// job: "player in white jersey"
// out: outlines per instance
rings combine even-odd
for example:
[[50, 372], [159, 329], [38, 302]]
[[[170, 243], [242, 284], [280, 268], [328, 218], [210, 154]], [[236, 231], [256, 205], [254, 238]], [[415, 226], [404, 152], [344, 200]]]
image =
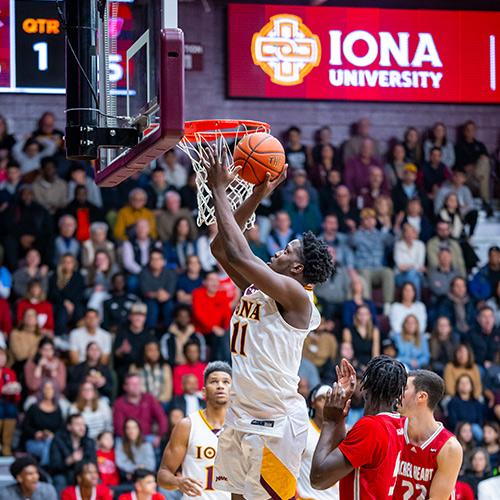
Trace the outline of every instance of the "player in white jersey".
[[286, 176], [286, 171], [274, 182], [268, 177], [233, 214], [226, 193], [226, 188], [236, 174], [228, 171], [225, 157], [219, 162], [209, 150], [210, 163], [207, 167], [207, 181], [213, 195], [218, 233], [211, 246], [213, 254], [239, 288], [244, 291], [232, 317], [230, 342], [233, 372], [230, 406], [223, 431], [219, 439], [219, 448], [215, 465], [215, 488], [233, 493], [233, 498], [250, 500], [274, 498], [287, 499], [295, 497], [301, 457], [306, 444], [308, 424], [306, 401], [297, 392], [299, 378], [298, 373], [304, 340], [308, 333], [320, 324], [320, 316], [314, 304], [312, 285], [327, 280], [335, 270], [325, 243], [309, 232], [291, 242], [266, 264], [253, 254], [241, 230], [264, 196], [268, 195]]
[[323, 422], [323, 410], [327, 396], [331, 389], [329, 385], [319, 385], [311, 390], [309, 397], [310, 413], [310, 417], [306, 448], [302, 457], [300, 473], [298, 480], [298, 500], [339, 500], [339, 489], [338, 484], [324, 490], [316, 490], [311, 486], [310, 475], [312, 460], [319, 439], [321, 427]]
[[183, 494], [183, 498], [195, 497], [206, 500], [230, 500], [230, 494], [214, 490], [214, 462], [217, 452], [218, 440], [224, 421], [229, 401], [229, 393], [231, 382], [231, 368], [227, 363], [216, 361], [209, 364], [205, 370], [203, 391], [206, 401], [206, 409], [195, 412], [180, 421], [174, 428], [170, 439], [165, 449], [158, 474], [158, 483], [160, 487], [169, 490], [179, 489]]

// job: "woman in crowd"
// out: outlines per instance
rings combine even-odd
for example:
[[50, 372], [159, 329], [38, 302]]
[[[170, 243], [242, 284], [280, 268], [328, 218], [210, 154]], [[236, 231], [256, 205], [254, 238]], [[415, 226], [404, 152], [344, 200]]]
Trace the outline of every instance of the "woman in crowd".
[[26, 254], [24, 266], [21, 267], [14, 272], [13, 277], [13, 288], [14, 292], [17, 297], [25, 297], [29, 283], [36, 279], [40, 284], [44, 293], [46, 294], [48, 290], [48, 266], [45, 265], [41, 265], [41, 259], [40, 252], [35, 249], [30, 249]]
[[437, 147], [441, 148], [442, 162], [450, 171], [455, 164], [455, 151], [454, 144], [448, 139], [446, 127], [443, 122], [436, 122], [432, 128], [427, 139], [424, 141], [424, 153], [425, 161], [429, 161], [432, 148]]
[[420, 326], [421, 332], [425, 331], [427, 324], [427, 311], [425, 305], [417, 299], [416, 286], [412, 283], [408, 282], [403, 284], [401, 291], [401, 298], [400, 302], [395, 302], [390, 306], [389, 319], [391, 330], [394, 332], [400, 332], [401, 330], [403, 321], [408, 315], [413, 314], [417, 319]]
[[381, 195], [376, 198], [374, 203], [374, 207], [376, 214], [377, 228], [383, 232], [391, 232], [393, 227], [393, 205], [392, 201], [390, 197], [385, 195]]
[[1, 454], [4, 456], [12, 456], [12, 443], [16, 425], [16, 421], [18, 413], [18, 407], [21, 397], [21, 385], [17, 380], [15, 372], [6, 366], [7, 362], [7, 354], [5, 349], [0, 346], [0, 434]]
[[142, 382], [143, 392], [151, 394], [157, 399], [166, 411], [169, 403], [172, 397], [172, 368], [162, 359], [158, 342], [154, 340], [144, 344], [143, 355], [143, 361], [139, 366], [131, 365], [130, 372], [137, 372]]
[[447, 316], [450, 320], [453, 328], [462, 336], [467, 335], [476, 322], [476, 310], [473, 298], [469, 294], [467, 290], [467, 283], [465, 279], [461, 277], [457, 277], [452, 280], [450, 287], [450, 291], [447, 296], [440, 304], [438, 308], [438, 316]]
[[76, 258], [70, 254], [65, 254], [60, 259], [56, 270], [51, 277], [49, 281], [49, 289], [48, 300], [52, 303], [54, 308], [55, 324], [55, 335], [61, 335], [66, 334], [68, 323], [74, 323], [80, 319], [83, 315], [84, 307], [84, 292], [85, 288], [83, 279], [81, 275], [78, 271]]
[[112, 262], [116, 262], [115, 248], [113, 243], [107, 239], [108, 227], [106, 223], [102, 222], [95, 222], [90, 225], [90, 238], [82, 244], [82, 267], [86, 269], [90, 268], [95, 259], [95, 255], [98, 250], [103, 250], [107, 252]]
[[390, 151], [388, 161], [384, 168], [384, 174], [389, 183], [391, 188], [395, 187], [402, 178], [404, 167], [407, 162], [405, 158], [406, 154], [405, 148], [403, 143], [397, 142], [392, 145]]
[[408, 161], [417, 165], [417, 167], [421, 165], [423, 157], [422, 149], [418, 130], [414, 127], [408, 127], [405, 132], [404, 136], [405, 158]]
[[476, 446], [476, 442], [473, 435], [472, 430], [471, 424], [467, 422], [459, 422], [454, 430], [454, 433], [463, 450], [462, 473], [465, 469], [465, 466], [469, 459], [472, 453]]
[[490, 465], [493, 470], [498, 468], [500, 464], [500, 425], [496, 422], [486, 422], [483, 428], [483, 434], [484, 444], [489, 456]]
[[474, 396], [477, 400], [481, 396], [482, 392], [481, 376], [478, 367], [475, 362], [473, 353], [469, 345], [461, 343], [455, 349], [452, 361], [447, 363], [444, 370], [444, 374], [445, 390], [446, 394], [452, 396], [456, 395], [456, 388], [458, 380], [461, 376], [465, 374], [471, 377], [475, 389]]
[[41, 385], [36, 396], [36, 401], [30, 406], [26, 412], [23, 424], [23, 438], [27, 452], [33, 455], [39, 460], [43, 467], [49, 463], [49, 456], [50, 446], [55, 433], [64, 428], [64, 417], [59, 403], [60, 397], [60, 392], [57, 383], [53, 380], [46, 380]]
[[99, 311], [101, 318], [102, 316], [102, 303], [110, 297], [109, 292], [111, 288], [111, 283], [112, 277], [119, 269], [112, 261], [110, 256], [106, 250], [97, 250], [94, 257], [94, 261], [87, 274], [87, 292], [88, 300], [87, 307], [95, 309]]
[[112, 431], [112, 413], [111, 408], [106, 398], [100, 397], [98, 392], [93, 384], [89, 381], [81, 383], [76, 400], [70, 407], [70, 414], [78, 413], [82, 415], [87, 426], [88, 436], [92, 439], [96, 439], [101, 432], [108, 431]]
[[430, 368], [438, 374], [442, 376], [446, 365], [452, 361], [457, 344], [459, 340], [459, 336], [455, 334], [452, 330], [450, 322], [447, 317], [442, 316], [437, 318], [434, 328], [431, 335], [430, 344], [431, 363]]
[[400, 361], [410, 370], [414, 370], [426, 367], [430, 360], [428, 341], [424, 333], [421, 332], [418, 320], [415, 315], [411, 314], [404, 319], [400, 333], [395, 334], [393, 337], [398, 354], [396, 358]]
[[463, 374], [458, 378], [455, 391], [456, 395], [452, 397], [447, 406], [447, 420], [449, 429], [454, 429], [459, 422], [464, 421], [470, 423], [472, 427], [472, 431], [475, 438], [478, 442], [482, 442], [483, 432], [482, 427], [484, 422], [485, 412], [485, 406], [474, 397], [474, 384], [471, 377], [467, 374]]
[[156, 464], [154, 450], [152, 444], [146, 441], [142, 435], [139, 422], [135, 419], [129, 418], [124, 422], [123, 437], [117, 440], [115, 449], [116, 457], [116, 464], [125, 480], [130, 483], [134, 471], [139, 468], [145, 468], [149, 470], [155, 470]]
[[414, 227], [417, 232], [417, 238], [425, 244], [432, 236], [434, 232], [434, 227], [426, 215], [425, 215], [421, 200], [418, 198], [412, 198], [408, 203], [405, 212], [400, 212], [396, 218], [394, 230], [397, 234], [401, 226], [408, 223]]
[[8, 125], [7, 121], [4, 116], [0, 115], [0, 150], [6, 150], [10, 152], [16, 142], [15, 137], [9, 133]]
[[46, 297], [40, 281], [34, 279], [28, 284], [25, 298], [21, 299], [17, 304], [17, 322], [20, 323], [27, 309], [34, 309], [37, 314], [37, 322], [43, 335], [47, 335], [52, 336], [54, 331], [54, 323], [53, 308], [50, 302], [46, 300]]
[[459, 479], [470, 485], [473, 490], [475, 499], [477, 498], [478, 492], [478, 483], [490, 477], [491, 468], [487, 451], [483, 448], [476, 448], [472, 453], [466, 467], [466, 473]]
[[363, 305], [369, 308], [374, 324], [377, 325], [377, 320], [375, 304], [371, 299], [365, 297], [364, 292], [364, 285], [362, 280], [359, 276], [353, 278], [351, 282], [351, 290], [352, 298], [344, 303], [342, 307], [342, 323], [345, 328], [350, 328], [353, 324], [355, 314], [358, 308]]
[[353, 327], [343, 329], [343, 342], [347, 342], [352, 344], [356, 358], [361, 367], [366, 367], [371, 358], [380, 355], [380, 333], [378, 328], [374, 326], [372, 316], [369, 308], [364, 305], [360, 305], [357, 310], [354, 317]]
[[40, 340], [38, 345], [36, 355], [32, 358], [28, 360], [24, 367], [24, 380], [29, 394], [34, 394], [39, 390], [44, 380], [54, 381], [62, 392], [66, 385], [66, 367], [63, 361], [57, 355], [54, 343], [52, 339], [45, 337]]
[[192, 231], [189, 220], [185, 217], [179, 217], [174, 225], [171, 240], [164, 242], [164, 253], [168, 268], [174, 269], [179, 272], [181, 272], [186, 269], [187, 259], [189, 255], [196, 255], [198, 250], [197, 243], [196, 234]]
[[176, 295], [177, 301], [182, 304], [192, 305], [192, 294], [193, 290], [202, 286], [203, 280], [201, 263], [199, 257], [196, 255], [187, 256], [186, 263], [186, 270], [178, 277]]
[[335, 148], [330, 144], [323, 144], [319, 151], [319, 158], [315, 160], [311, 169], [309, 170], [308, 175], [310, 181], [316, 189], [320, 189], [326, 186], [329, 172], [336, 168]]

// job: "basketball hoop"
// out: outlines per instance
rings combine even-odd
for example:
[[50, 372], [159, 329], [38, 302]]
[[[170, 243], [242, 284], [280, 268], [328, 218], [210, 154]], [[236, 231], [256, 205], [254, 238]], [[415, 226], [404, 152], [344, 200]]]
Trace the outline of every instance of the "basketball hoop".
[[[207, 178], [206, 165], [209, 159], [206, 149], [211, 146], [220, 161], [223, 151], [227, 150], [227, 156], [230, 172], [234, 169], [233, 157], [235, 146], [244, 136], [258, 132], [270, 133], [270, 125], [264, 122], [248, 120], [216, 119], [214, 120], [200, 120], [185, 122], [185, 135], [177, 145], [191, 159], [196, 176], [198, 211], [197, 223], [199, 227], [204, 224], [209, 225], [216, 222], [212, 194], [207, 184]], [[247, 182], [237, 175], [227, 188], [228, 199], [234, 212], [252, 193], [254, 185]], [[246, 224], [246, 229], [253, 227], [255, 220], [255, 213]]]

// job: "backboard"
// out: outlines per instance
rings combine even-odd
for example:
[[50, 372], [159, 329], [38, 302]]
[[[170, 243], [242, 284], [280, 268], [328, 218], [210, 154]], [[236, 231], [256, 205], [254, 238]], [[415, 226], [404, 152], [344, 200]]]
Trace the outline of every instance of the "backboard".
[[[132, 0], [126, 1], [84, 0], [66, 0], [67, 42], [67, 126], [66, 130], [68, 157], [75, 158], [95, 159], [95, 179], [97, 184], [104, 187], [115, 186], [138, 171], [143, 170], [152, 161], [177, 144], [183, 134], [184, 120], [184, 94], [183, 33], [177, 26], [177, 0]], [[96, 57], [86, 47], [95, 48]]]

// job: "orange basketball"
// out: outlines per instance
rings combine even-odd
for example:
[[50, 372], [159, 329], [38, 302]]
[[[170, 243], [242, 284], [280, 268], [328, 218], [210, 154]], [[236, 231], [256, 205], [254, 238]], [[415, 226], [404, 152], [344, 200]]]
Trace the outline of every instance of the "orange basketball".
[[253, 184], [261, 184], [265, 179], [267, 171], [271, 173], [271, 180], [274, 180], [283, 170], [285, 163], [285, 155], [283, 147], [278, 139], [269, 134], [260, 132], [247, 135], [240, 140], [236, 147], [233, 157], [235, 165], [243, 167], [238, 174], [245, 180]]

